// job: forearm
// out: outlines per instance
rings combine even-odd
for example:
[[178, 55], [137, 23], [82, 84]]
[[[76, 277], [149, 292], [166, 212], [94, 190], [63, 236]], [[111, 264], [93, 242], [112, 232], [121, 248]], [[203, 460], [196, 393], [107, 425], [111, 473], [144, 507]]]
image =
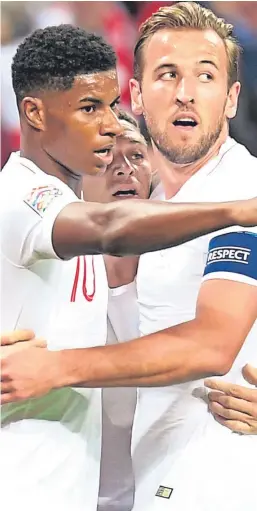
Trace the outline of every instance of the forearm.
[[73, 386], [80, 385], [87, 387], [130, 386], [163, 386], [210, 376], [224, 374], [228, 368], [224, 363], [221, 346], [203, 342], [193, 325], [193, 321], [129, 342], [117, 345], [60, 352], [60, 364], [62, 368], [62, 375], [56, 386], [69, 385]]
[[52, 240], [55, 251], [61, 258], [68, 259], [76, 256], [101, 253], [116, 256], [139, 255], [145, 252], [153, 251], [181, 244], [194, 238], [233, 225], [244, 225], [243, 220], [251, 216], [243, 211], [254, 211], [254, 207], [246, 206], [247, 201], [220, 203], [179, 204], [164, 202], [132, 200], [107, 204], [87, 203], [80, 202], [70, 204], [61, 211], [55, 220], [52, 233]]
[[239, 216], [239, 203], [234, 202], [215, 204], [183, 204], [137, 201], [127, 203], [117, 203], [106, 205], [107, 210], [102, 214], [108, 218], [106, 222], [102, 220], [104, 226], [102, 252], [114, 255], [124, 255], [139, 254], [181, 244], [194, 238], [222, 228], [238, 224]]

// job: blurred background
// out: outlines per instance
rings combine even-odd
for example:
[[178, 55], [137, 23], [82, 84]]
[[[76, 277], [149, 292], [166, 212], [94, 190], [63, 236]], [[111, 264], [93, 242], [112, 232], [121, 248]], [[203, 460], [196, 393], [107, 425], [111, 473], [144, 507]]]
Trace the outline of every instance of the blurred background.
[[[122, 106], [129, 109], [130, 103], [128, 81], [132, 75], [133, 55], [133, 49], [139, 25], [161, 6], [174, 4], [176, 2], [156, 2], [130, 1], [126, 2], [112, 1], [87, 1], [83, 2], [69, 1], [50, 1], [46, 2], [36, 1], [1, 1], [1, 54], [2, 58], [1, 77], [1, 167], [5, 163], [11, 151], [19, 149], [19, 125], [17, 108], [11, 82], [11, 62], [17, 47], [24, 37], [37, 28], [63, 23], [71, 23], [104, 36], [109, 43], [114, 47], [118, 56], [118, 69], [122, 93]], [[241, 63], [241, 81], [243, 85], [236, 119], [231, 122], [231, 135], [249, 149], [251, 153], [257, 156], [257, 2], [223, 1], [199, 2], [203, 6], [210, 7], [214, 12], [234, 25], [236, 35], [243, 48]]]

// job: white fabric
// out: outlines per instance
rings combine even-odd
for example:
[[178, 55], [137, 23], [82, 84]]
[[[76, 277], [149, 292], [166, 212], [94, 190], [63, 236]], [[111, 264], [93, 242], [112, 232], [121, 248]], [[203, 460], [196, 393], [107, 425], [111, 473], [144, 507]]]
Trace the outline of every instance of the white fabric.
[[[100, 345], [106, 343], [108, 290], [105, 268], [102, 256], [88, 256], [66, 262], [59, 260], [54, 252], [51, 241], [52, 227], [59, 212], [68, 204], [78, 200], [71, 190], [59, 180], [44, 173], [29, 161], [13, 154], [0, 177], [1, 269], [1, 331], [22, 328], [33, 328], [38, 336], [46, 337], [50, 349], [74, 348]], [[44, 397], [2, 407], [1, 456], [1, 498], [8, 503], [8, 511], [72, 511], [95, 511], [97, 506], [101, 448], [101, 389], [78, 389], [64, 388], [50, 393]], [[42, 216], [22, 201], [35, 187], [53, 185], [62, 191], [51, 203]], [[75, 301], [70, 301], [79, 260], [79, 266]], [[93, 294], [92, 301], [85, 298]], [[86, 285], [83, 293], [83, 280]]]
[[[219, 425], [208, 411], [203, 380], [162, 388], [139, 389], [137, 411], [133, 433], [133, 458], [136, 486], [136, 498], [133, 511], [155, 511], [165, 509], [177, 511], [243, 511], [257, 511], [255, 482], [256, 478], [257, 438], [238, 435]], [[144, 335], [187, 321], [194, 318], [197, 297], [200, 287], [210, 240], [215, 233], [192, 241], [181, 246], [141, 256], [138, 271], [137, 282], [140, 313], [140, 333]], [[257, 163], [247, 150], [229, 138], [222, 147], [218, 155], [187, 181], [171, 202], [218, 201], [249, 198], [257, 195]], [[255, 323], [230, 371], [223, 379], [246, 385], [241, 374], [242, 366], [247, 362], [257, 366], [257, 323]], [[161, 485], [175, 489], [169, 499], [154, 496]], [[160, 185], [154, 198], [165, 199]], [[234, 275], [235, 280], [242, 281], [242, 276]], [[220, 232], [243, 229], [234, 227]], [[255, 233], [257, 229], [246, 229]]]
[[109, 321], [112, 326], [113, 330], [118, 341], [121, 342], [133, 339], [139, 337], [139, 312], [137, 300], [137, 294], [136, 281], [129, 284], [115, 288], [109, 289], [108, 314]]
[[[63, 183], [56, 178], [45, 174], [32, 163], [15, 153], [11, 157], [3, 169], [0, 176], [0, 221], [1, 243], [1, 330], [5, 330], [26, 327], [30, 326], [35, 329], [38, 335], [47, 335], [49, 324], [45, 325], [44, 314], [48, 317], [55, 299], [55, 292], [63, 270], [66, 266], [55, 254], [52, 244], [52, 228], [55, 220], [60, 211], [68, 204], [79, 200], [74, 193]], [[53, 199], [42, 217], [24, 201], [32, 190], [46, 185], [56, 187], [62, 194]]]
[[239, 273], [219, 271], [221, 272], [212, 273], [204, 276], [203, 278], [204, 282], [206, 280], [220, 279], [223, 280], [230, 280], [245, 283], [250, 285], [257, 286], [257, 280], [248, 276], [244, 275], [237, 274]]
[[[104, 388], [102, 392], [103, 402], [103, 428], [100, 484], [98, 506], [98, 511], [131, 511], [134, 499], [134, 479], [131, 455], [131, 441], [132, 429], [136, 405], [137, 392], [136, 388]], [[114, 344], [132, 339], [139, 336], [139, 313], [137, 304], [136, 283], [132, 283], [117, 288], [109, 289], [108, 316], [108, 333], [107, 344]]]

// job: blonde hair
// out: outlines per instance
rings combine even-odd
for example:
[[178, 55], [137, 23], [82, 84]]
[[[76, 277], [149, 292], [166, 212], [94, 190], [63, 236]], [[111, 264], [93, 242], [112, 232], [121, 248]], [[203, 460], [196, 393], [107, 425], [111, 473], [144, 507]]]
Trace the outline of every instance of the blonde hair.
[[194, 2], [180, 2], [170, 6], [162, 7], [143, 23], [140, 27], [138, 40], [135, 47], [134, 54], [134, 75], [136, 79], [140, 81], [142, 77], [143, 61], [143, 49], [146, 43], [151, 37], [155, 33], [162, 29], [168, 28], [173, 29], [195, 29], [199, 30], [212, 29], [217, 33], [224, 43], [228, 59], [228, 86], [230, 87], [238, 78], [239, 64], [239, 60], [241, 49], [237, 41], [233, 35], [233, 25], [226, 23], [224, 19], [218, 17], [209, 9], [205, 8]]

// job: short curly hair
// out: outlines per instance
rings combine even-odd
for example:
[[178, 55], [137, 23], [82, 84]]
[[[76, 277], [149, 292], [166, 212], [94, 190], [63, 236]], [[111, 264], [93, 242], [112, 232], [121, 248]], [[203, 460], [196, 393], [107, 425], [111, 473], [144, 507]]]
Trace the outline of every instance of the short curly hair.
[[56, 26], [50, 26], [43, 29], [36, 30], [23, 41], [19, 46], [13, 59], [12, 66], [12, 79], [13, 87], [18, 103], [28, 94], [46, 90], [66, 90], [71, 88], [75, 77], [82, 74], [96, 73], [110, 70], [116, 68], [116, 56], [112, 47], [100, 36], [85, 31], [84, 29], [67, 24], [63, 24]]

